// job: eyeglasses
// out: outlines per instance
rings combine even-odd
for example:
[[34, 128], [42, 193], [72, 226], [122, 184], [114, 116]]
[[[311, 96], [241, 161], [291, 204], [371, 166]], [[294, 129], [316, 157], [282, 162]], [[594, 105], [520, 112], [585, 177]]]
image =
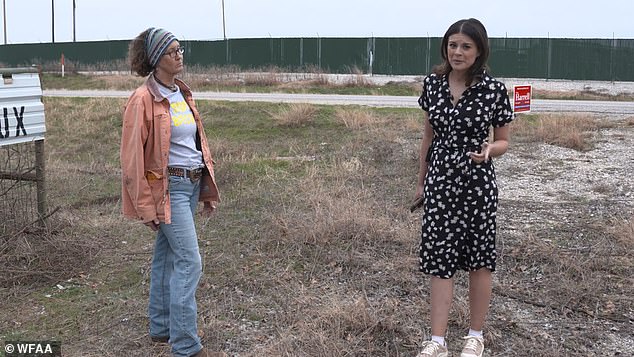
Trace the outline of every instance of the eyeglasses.
[[175, 59], [177, 53], [182, 56], [184, 52], [185, 48], [183, 46], [179, 46], [179, 47], [171, 49], [171, 50], [165, 52], [164, 55], [168, 55], [169, 56], [173, 59]]

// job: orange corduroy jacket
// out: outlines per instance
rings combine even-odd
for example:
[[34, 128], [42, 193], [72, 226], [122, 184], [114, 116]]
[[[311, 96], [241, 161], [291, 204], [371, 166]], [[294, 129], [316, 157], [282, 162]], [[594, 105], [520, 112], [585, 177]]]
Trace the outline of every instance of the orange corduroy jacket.
[[[170, 198], [169, 200], [167, 167], [169, 156], [171, 129], [170, 103], [160, 92], [156, 81], [151, 74], [144, 84], [133, 93], [125, 105], [123, 117], [120, 157], [122, 172], [122, 212], [127, 217], [140, 220], [145, 223], [157, 219], [170, 225], [171, 221]], [[209, 202], [213, 205], [221, 199], [216, 185], [212, 157], [199, 113], [195, 105], [190, 88], [183, 82], [177, 79], [176, 82], [192, 112], [197, 126], [197, 141], [200, 145], [206, 170], [201, 180], [201, 191], [199, 201]]]

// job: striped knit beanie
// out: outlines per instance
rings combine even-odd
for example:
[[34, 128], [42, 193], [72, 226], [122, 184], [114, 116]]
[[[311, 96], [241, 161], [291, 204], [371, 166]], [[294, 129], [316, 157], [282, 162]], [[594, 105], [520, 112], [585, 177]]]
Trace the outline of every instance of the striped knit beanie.
[[164, 29], [150, 28], [145, 41], [145, 48], [148, 59], [151, 66], [153, 69], [157, 64], [161, 57], [165, 52], [168, 47], [173, 41], [177, 40], [175, 36], [170, 32]]

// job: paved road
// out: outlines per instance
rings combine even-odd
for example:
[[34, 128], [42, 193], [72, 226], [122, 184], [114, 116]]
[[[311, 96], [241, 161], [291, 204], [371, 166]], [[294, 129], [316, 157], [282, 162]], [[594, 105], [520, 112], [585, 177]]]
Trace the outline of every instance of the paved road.
[[[377, 96], [355, 95], [317, 94], [258, 93], [203, 92], [195, 92], [193, 96], [197, 99], [229, 101], [247, 101], [289, 103], [308, 103], [332, 105], [362, 105], [378, 107], [391, 107], [414, 108], [418, 107], [417, 98], [413, 96]], [[634, 102], [596, 101], [562, 100], [546, 100], [534, 99], [531, 108], [533, 113], [548, 112], [587, 112], [613, 114], [634, 114]], [[126, 98], [132, 93], [129, 91], [121, 91], [79, 90], [75, 91], [63, 90], [44, 90], [42, 95], [53, 97], [107, 97]]]

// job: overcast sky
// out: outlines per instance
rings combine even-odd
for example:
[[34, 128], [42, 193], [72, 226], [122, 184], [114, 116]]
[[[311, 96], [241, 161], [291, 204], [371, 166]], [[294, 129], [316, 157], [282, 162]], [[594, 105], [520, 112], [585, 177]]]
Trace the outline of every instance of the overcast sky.
[[[401, 37], [442, 36], [449, 25], [459, 19], [473, 17], [482, 21], [487, 28], [490, 37], [614, 38], [634, 38], [634, 29], [631, 18], [634, 13], [634, 0], [605, 0], [601, 1], [575, 0], [462, 0], [440, 1], [412, 0], [225, 0], [225, 29], [227, 38], [273, 37]], [[182, 40], [217, 40], [223, 38], [222, 0], [76, 0], [75, 31], [77, 41], [131, 39], [146, 28], [152, 26], [166, 28]], [[6, 43], [52, 42], [52, 8], [54, 3], [54, 42], [73, 42], [73, 0], [2, 0], [6, 5], [6, 18], [0, 13], [6, 27]], [[5, 34], [4, 25], [1, 29], [3, 44]]]

